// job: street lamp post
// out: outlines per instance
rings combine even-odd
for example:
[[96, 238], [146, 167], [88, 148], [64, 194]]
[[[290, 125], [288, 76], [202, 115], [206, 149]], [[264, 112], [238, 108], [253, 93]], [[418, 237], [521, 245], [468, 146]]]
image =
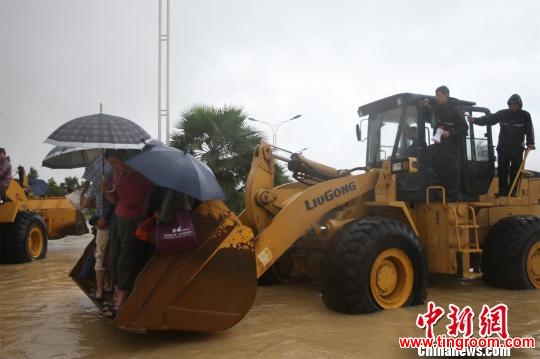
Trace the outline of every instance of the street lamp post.
[[267, 126], [271, 129], [272, 133], [272, 144], [274, 147], [277, 146], [277, 132], [280, 126], [287, 122], [297, 119], [303, 115], [299, 114], [289, 119], [276, 123], [271, 123], [255, 119], [256, 118], [248, 118], [248, 120], [261, 123]]

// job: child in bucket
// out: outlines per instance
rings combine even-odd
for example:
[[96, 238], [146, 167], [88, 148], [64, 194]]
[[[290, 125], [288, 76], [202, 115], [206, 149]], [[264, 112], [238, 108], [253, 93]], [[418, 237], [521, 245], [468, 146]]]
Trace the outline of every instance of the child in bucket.
[[[94, 182], [90, 187], [87, 193], [83, 194], [83, 208], [90, 208], [95, 206], [95, 223], [90, 223], [96, 227], [96, 243], [95, 258], [96, 290], [93, 298], [101, 302], [104, 298], [103, 293], [104, 290], [108, 292], [112, 291], [112, 286], [108, 279], [107, 272], [104, 262], [106, 250], [109, 242], [109, 228], [113, 217], [114, 207], [105, 197], [104, 193], [101, 193], [99, 183]], [[112, 176], [112, 172], [105, 175], [110, 179]]]

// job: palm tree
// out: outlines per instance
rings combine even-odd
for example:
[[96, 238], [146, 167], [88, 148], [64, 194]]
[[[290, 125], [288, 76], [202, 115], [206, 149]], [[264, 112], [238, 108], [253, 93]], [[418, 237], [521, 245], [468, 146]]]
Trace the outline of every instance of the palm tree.
[[[180, 118], [175, 126], [176, 132], [171, 137], [171, 146], [189, 153], [203, 161], [213, 170], [227, 197], [227, 204], [234, 211], [238, 213], [243, 209], [243, 195], [245, 183], [250, 167], [254, 147], [259, 144], [264, 136], [258, 131], [248, 125], [246, 120], [248, 116], [244, 113], [242, 108], [231, 106], [226, 106], [222, 108], [215, 108], [211, 106], [195, 105], [180, 114]], [[276, 183], [283, 183], [289, 180], [283, 173], [283, 169], [278, 166], [276, 173]]]

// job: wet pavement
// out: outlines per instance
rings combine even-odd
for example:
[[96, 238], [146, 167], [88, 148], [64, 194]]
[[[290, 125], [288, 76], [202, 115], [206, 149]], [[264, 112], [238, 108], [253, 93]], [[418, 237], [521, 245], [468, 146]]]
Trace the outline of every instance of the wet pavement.
[[[253, 308], [239, 324], [226, 331], [214, 333], [156, 332], [142, 334], [128, 333], [112, 327], [112, 321], [100, 317], [97, 309], [67, 275], [91, 238], [87, 236], [71, 237], [49, 242], [49, 251], [46, 260], [23, 264], [0, 266], [0, 358], [159, 358], [178, 357], [203, 358], [417, 358], [416, 350], [399, 348], [398, 337], [424, 337], [425, 331], [415, 326], [417, 315], [426, 312], [426, 305], [381, 312], [369, 315], [345, 315], [326, 310], [320, 298], [318, 284], [309, 282], [297, 284], [259, 287]], [[471, 306], [477, 318], [484, 304], [492, 306], [502, 302], [508, 305], [508, 329], [512, 337], [534, 337], [538, 345], [535, 349], [512, 350], [512, 358], [529, 358], [540, 357], [540, 290], [510, 291], [487, 287], [480, 281], [462, 282], [446, 278], [437, 278], [430, 281], [428, 299], [447, 310], [450, 302], [460, 307]], [[436, 327], [437, 334], [442, 334], [447, 321], [442, 320]], [[474, 336], [478, 336], [478, 328], [474, 327]]]

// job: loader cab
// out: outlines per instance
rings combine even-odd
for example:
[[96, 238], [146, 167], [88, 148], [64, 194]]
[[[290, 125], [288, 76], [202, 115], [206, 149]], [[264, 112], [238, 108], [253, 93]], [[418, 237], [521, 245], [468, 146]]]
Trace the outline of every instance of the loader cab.
[[[357, 127], [357, 134], [360, 141], [367, 141], [366, 166], [371, 168], [380, 167], [382, 160], [397, 160], [409, 157], [417, 158], [418, 171], [414, 173], [396, 173], [397, 187], [397, 199], [410, 202], [419, 202], [425, 200], [425, 191], [428, 186], [441, 184], [433, 170], [432, 162], [433, 154], [436, 149], [433, 139], [433, 130], [435, 123], [434, 113], [433, 109], [424, 105], [423, 101], [427, 98], [434, 101], [434, 96], [404, 93], [382, 99], [359, 107], [358, 112], [361, 119], [360, 123]], [[479, 195], [487, 192], [494, 175], [494, 153], [490, 126], [469, 125], [468, 134], [462, 145], [461, 177], [460, 192], [457, 200], [468, 201], [477, 201]], [[458, 100], [458, 104], [464, 113], [478, 117], [489, 113], [488, 109], [476, 107], [474, 102]]]

